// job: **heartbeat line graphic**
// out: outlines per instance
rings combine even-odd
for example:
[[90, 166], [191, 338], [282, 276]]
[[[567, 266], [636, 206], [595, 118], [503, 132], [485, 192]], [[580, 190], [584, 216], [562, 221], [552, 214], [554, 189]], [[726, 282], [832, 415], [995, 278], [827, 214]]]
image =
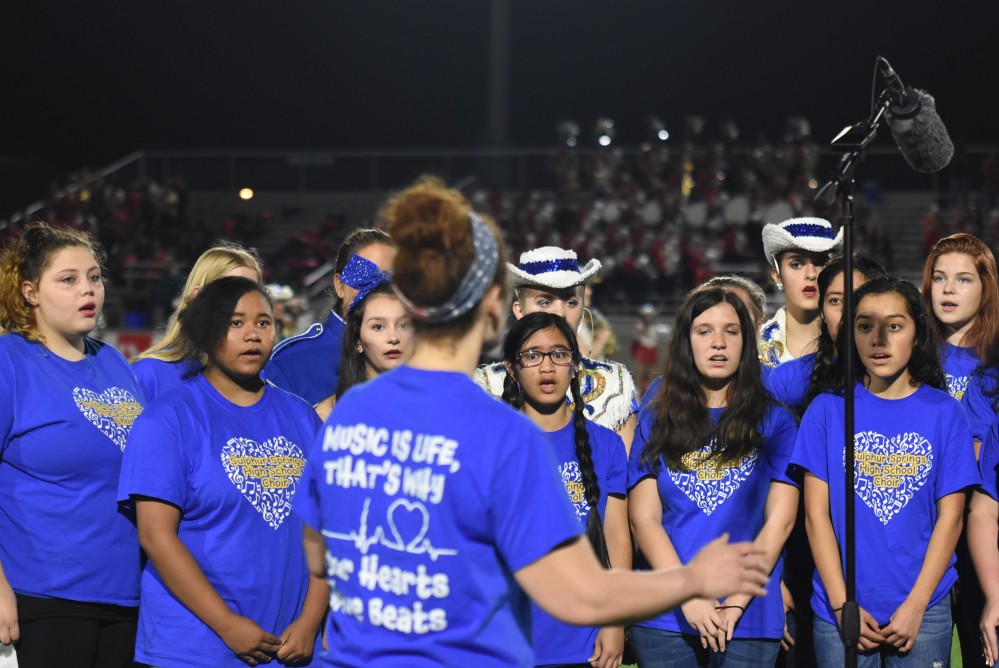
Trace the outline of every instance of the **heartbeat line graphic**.
[[[346, 534], [325, 530], [321, 533], [328, 538], [350, 542], [363, 554], [367, 554], [371, 546], [379, 544], [386, 548], [410, 554], [427, 554], [433, 562], [442, 556], [454, 556], [458, 554], [458, 550], [435, 547], [427, 536], [430, 518], [428, 511], [422, 503], [405, 499], [398, 499], [389, 506], [386, 512], [386, 529], [377, 525], [369, 535], [368, 522], [371, 499], [365, 499], [359, 528]], [[396, 522], [397, 517], [401, 519], [411, 517], [412, 513], [417, 513], [422, 521], [419, 529], [414, 532], [410, 530], [408, 536], [404, 537]]]

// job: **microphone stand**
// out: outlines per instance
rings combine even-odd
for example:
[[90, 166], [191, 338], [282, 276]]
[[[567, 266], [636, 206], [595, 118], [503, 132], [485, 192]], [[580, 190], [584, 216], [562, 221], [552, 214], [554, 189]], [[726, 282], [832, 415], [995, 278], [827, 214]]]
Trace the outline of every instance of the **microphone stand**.
[[838, 334], [843, 339], [844, 363], [844, 384], [845, 518], [844, 575], [846, 598], [842, 611], [840, 631], [844, 646], [845, 668], [857, 668], [857, 649], [860, 633], [859, 606], [856, 599], [855, 510], [856, 497], [854, 476], [855, 466], [854, 415], [854, 358], [852, 352], [854, 347], [853, 286], [853, 241], [855, 170], [865, 157], [867, 148], [875, 139], [882, 120], [891, 102], [889, 94], [885, 90], [876, 104], [869, 119], [846, 128], [831, 142], [831, 148], [844, 153], [829, 182], [822, 187], [813, 200], [820, 210], [828, 210], [838, 195], [841, 202], [841, 219], [844, 243], [844, 310]]

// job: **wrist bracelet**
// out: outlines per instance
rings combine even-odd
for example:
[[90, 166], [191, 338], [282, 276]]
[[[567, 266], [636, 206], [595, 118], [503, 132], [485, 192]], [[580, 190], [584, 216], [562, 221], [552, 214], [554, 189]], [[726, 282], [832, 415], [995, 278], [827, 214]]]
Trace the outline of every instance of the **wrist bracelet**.
[[721, 606], [716, 606], [715, 610], [734, 609], [739, 609], [743, 613], [745, 613], [745, 607], [737, 605], [723, 605]]

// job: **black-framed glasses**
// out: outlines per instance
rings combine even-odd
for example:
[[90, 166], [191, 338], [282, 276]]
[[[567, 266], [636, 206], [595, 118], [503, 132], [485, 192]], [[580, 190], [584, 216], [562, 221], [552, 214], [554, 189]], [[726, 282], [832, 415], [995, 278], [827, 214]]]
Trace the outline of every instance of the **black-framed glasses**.
[[530, 368], [540, 366], [543, 362], [545, 357], [548, 357], [554, 365], [566, 367], [571, 365], [573, 361], [573, 355], [571, 350], [563, 348], [557, 348], [548, 352], [543, 352], [531, 349], [517, 354], [517, 360], [522, 368]]

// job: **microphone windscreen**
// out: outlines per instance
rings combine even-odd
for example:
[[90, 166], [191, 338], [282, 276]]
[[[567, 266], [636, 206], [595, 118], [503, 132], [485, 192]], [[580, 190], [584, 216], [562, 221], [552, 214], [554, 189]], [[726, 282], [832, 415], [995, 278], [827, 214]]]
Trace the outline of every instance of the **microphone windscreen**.
[[919, 112], [910, 118], [889, 118], [891, 132], [906, 162], [916, 171], [923, 173], [935, 173], [948, 165], [954, 153], [954, 146], [942, 121], [936, 111], [934, 98], [924, 91], [915, 90], [922, 104]]

